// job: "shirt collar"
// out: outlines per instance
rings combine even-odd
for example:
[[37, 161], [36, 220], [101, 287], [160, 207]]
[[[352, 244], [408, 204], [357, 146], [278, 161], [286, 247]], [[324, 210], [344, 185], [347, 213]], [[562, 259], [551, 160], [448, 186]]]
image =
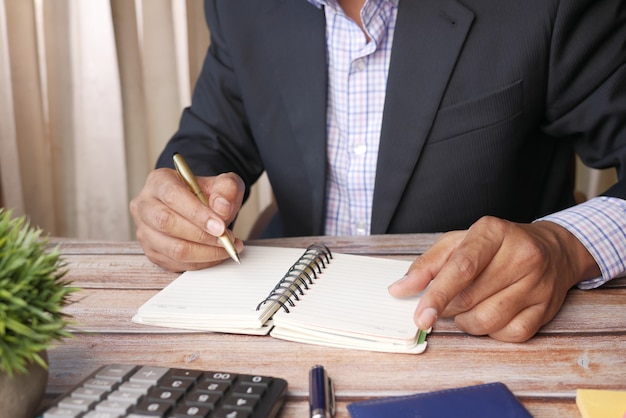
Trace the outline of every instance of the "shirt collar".
[[[324, 6], [328, 6], [331, 5], [337, 7], [338, 7], [337, 0], [306, 0], [310, 3], [316, 7], [320, 9]], [[389, 3], [393, 5], [393, 6], [397, 6], [399, 1], [400, 0], [368, 0], [371, 1], [376, 1]]]
[[320, 9], [325, 5], [326, 1], [324, 0], [306, 0], [310, 3], [319, 9]]

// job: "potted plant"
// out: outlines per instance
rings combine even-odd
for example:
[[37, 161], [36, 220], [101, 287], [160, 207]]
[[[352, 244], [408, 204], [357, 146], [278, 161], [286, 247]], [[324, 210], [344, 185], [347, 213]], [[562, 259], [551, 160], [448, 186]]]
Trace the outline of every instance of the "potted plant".
[[31, 418], [37, 412], [46, 388], [48, 377], [47, 350], [54, 341], [72, 335], [65, 329], [69, 322], [62, 309], [69, 301], [69, 295], [78, 289], [70, 286], [70, 282], [63, 278], [67, 272], [58, 247], [50, 248], [47, 237], [42, 237], [42, 230], [31, 226], [25, 216], [13, 218], [11, 211], [0, 208], [0, 407], [4, 416], [18, 418]]

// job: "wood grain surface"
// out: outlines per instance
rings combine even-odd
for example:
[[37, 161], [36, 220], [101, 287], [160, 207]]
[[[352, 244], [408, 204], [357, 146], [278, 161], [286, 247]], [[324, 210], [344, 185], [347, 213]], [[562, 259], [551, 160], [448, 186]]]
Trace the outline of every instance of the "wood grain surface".
[[[47, 400], [68, 389], [100, 365], [111, 363], [143, 364], [270, 375], [286, 378], [289, 384], [287, 401], [280, 414], [280, 418], [305, 417], [308, 413], [308, 369], [316, 364], [323, 364], [334, 380], [338, 406], [336, 418], [349, 417], [345, 406], [351, 402], [372, 398], [408, 394], [499, 381], [507, 385], [535, 417], [580, 417], [575, 404], [576, 388], [626, 389], [626, 281], [619, 280], [599, 289], [588, 291], [572, 289], [561, 312], [532, 339], [520, 344], [498, 342], [487, 337], [474, 337], [461, 332], [449, 318], [439, 320], [428, 338], [428, 349], [421, 355], [376, 353], [365, 351], [338, 349], [281, 341], [268, 336], [252, 336], [194, 332], [133, 324], [131, 319], [138, 307], [179, 275], [152, 265], [136, 242], [108, 242], [53, 239], [60, 246], [69, 270], [66, 277], [82, 290], [73, 295], [73, 302], [64, 311], [71, 316], [74, 338], [62, 341], [49, 351], [50, 371]], [[296, 247], [304, 247], [315, 242], [325, 242], [333, 251], [395, 258], [412, 259], [427, 250], [437, 238], [437, 234], [408, 234], [362, 237], [315, 237], [252, 241], [245, 244]]]

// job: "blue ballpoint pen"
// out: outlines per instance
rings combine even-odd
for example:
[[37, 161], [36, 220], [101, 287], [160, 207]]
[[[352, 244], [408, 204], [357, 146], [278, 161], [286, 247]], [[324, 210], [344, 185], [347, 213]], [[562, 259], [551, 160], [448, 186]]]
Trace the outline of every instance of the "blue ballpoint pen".
[[334, 396], [334, 390], [331, 379], [327, 375], [323, 366], [317, 365], [310, 369], [309, 378], [309, 392], [310, 414], [310, 418], [330, 418], [334, 416], [335, 405]]

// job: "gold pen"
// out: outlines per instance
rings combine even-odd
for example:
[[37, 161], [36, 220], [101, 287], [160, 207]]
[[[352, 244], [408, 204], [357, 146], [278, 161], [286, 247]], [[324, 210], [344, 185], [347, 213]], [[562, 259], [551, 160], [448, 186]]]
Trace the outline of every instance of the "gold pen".
[[[189, 167], [183, 158], [179, 153], [175, 153], [173, 157], [175, 167], [180, 176], [189, 189], [194, 193], [203, 204], [208, 207], [210, 203], [201, 189]], [[233, 260], [240, 264], [240, 259], [236, 249], [233, 243], [225, 231], [218, 239]]]

